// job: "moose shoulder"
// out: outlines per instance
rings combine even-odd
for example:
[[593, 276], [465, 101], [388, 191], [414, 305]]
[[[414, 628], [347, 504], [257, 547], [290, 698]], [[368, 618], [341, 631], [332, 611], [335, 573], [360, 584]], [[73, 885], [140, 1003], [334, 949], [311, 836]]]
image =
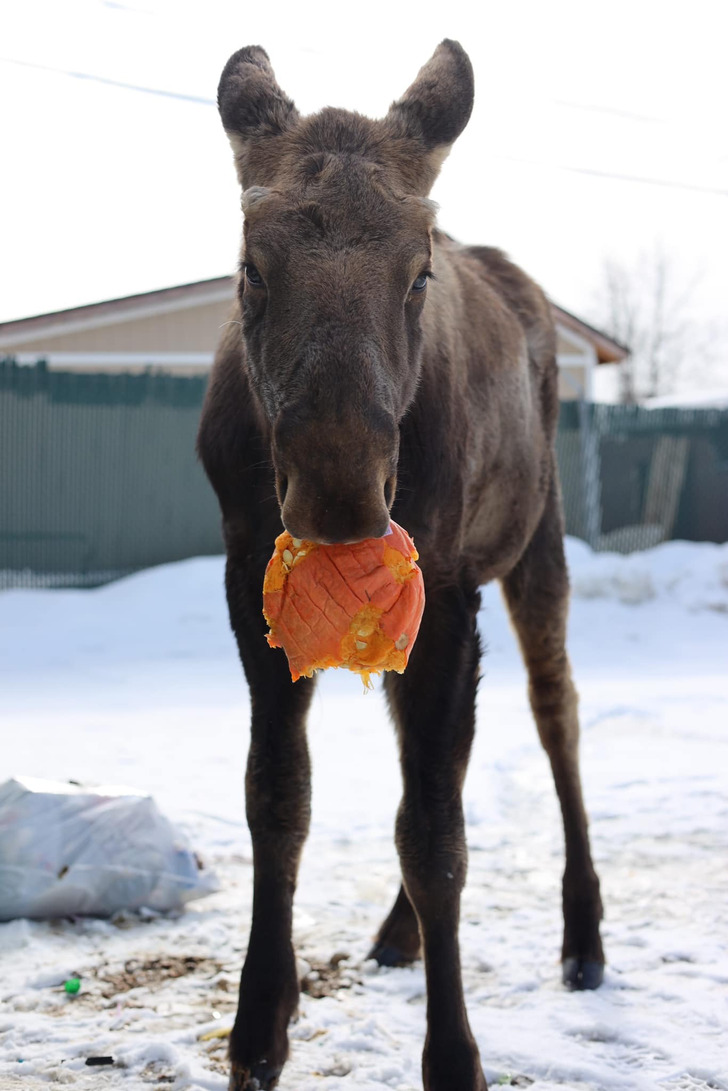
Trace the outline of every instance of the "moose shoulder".
[[428, 194], [448, 150], [469, 120], [473, 99], [473, 70], [461, 46], [446, 39], [384, 119], [375, 121], [334, 108], [303, 118], [277, 84], [264, 50], [250, 46], [233, 55], [222, 73], [218, 101], [242, 185], [245, 222], [236, 310], [218, 351], [200, 428], [198, 449], [221, 506], [227, 554], [226, 583], [230, 617], [251, 692], [252, 724], [246, 783], [247, 815], [254, 847], [253, 920], [230, 1047], [232, 1091], [275, 1087], [288, 1052], [287, 1025], [297, 1006], [298, 986], [291, 936], [292, 900], [310, 813], [309, 761], [304, 725], [314, 680], [290, 681], [283, 655], [267, 648], [261, 610], [262, 574], [280, 529], [322, 543], [353, 542], [385, 534], [391, 516], [413, 535], [420, 553], [427, 598], [420, 634], [405, 674], [386, 676], [385, 689], [400, 745], [404, 789], [395, 831], [403, 885], [370, 953], [384, 966], [424, 957], [428, 994], [423, 1076], [425, 1091], [483, 1091], [486, 1087], [463, 999], [457, 933], [467, 862], [461, 792], [473, 735], [480, 652], [476, 623], [480, 584], [500, 578], [529, 675], [531, 703], [540, 737], [550, 759], [565, 826], [563, 981], [571, 988], [595, 988], [603, 979], [599, 883], [592, 864], [579, 776], [577, 701], [565, 648], [568, 589], [554, 443], [558, 407], [554, 331], [548, 303], [539, 288], [495, 249], [462, 247], [437, 230]]

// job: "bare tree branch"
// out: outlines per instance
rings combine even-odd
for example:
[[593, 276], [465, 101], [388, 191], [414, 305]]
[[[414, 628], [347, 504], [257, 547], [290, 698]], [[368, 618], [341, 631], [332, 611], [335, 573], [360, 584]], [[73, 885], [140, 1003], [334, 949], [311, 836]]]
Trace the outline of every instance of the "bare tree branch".
[[642, 398], [671, 392], [679, 378], [709, 367], [719, 347], [720, 332], [717, 326], [698, 322], [692, 317], [696, 293], [701, 279], [701, 274], [686, 278], [659, 242], [650, 252], [642, 252], [634, 264], [628, 265], [612, 258], [605, 260], [601, 283], [595, 295], [594, 321], [613, 337], [631, 348], [631, 355], [620, 367], [620, 401], [633, 404]]

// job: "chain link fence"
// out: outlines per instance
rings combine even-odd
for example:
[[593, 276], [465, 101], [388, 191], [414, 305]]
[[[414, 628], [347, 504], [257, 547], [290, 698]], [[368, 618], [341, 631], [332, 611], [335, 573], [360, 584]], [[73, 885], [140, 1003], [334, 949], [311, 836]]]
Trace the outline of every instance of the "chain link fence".
[[[61, 372], [40, 364], [25, 367], [0, 359], [0, 588], [19, 586], [93, 586], [146, 567], [194, 556], [223, 552], [218, 505], [194, 453], [195, 435], [206, 384], [206, 376], [181, 377], [157, 373]], [[673, 538], [728, 541], [728, 411], [708, 410], [645, 409], [563, 402], [557, 445], [568, 533], [581, 537], [597, 550], [633, 551]]]
[[722, 542], [728, 540], [728, 409], [645, 409], [640, 407], [562, 402], [557, 447], [568, 533], [586, 540], [595, 550], [625, 553], [648, 548], [670, 539]]

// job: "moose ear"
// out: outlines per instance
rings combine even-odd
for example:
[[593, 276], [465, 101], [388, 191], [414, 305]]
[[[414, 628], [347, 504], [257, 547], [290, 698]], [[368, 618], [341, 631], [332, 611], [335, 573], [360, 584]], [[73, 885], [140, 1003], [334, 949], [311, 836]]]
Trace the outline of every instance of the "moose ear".
[[251, 174], [255, 161], [262, 158], [264, 164], [266, 157], [254, 154], [268, 138], [280, 135], [295, 125], [299, 116], [294, 104], [279, 87], [266, 52], [260, 46], [248, 46], [236, 52], [228, 61], [222, 73], [218, 88], [218, 107], [223, 124], [234, 152], [240, 181], [244, 187], [265, 182], [265, 178], [252, 178]]
[[432, 57], [421, 69], [416, 79], [403, 96], [391, 106], [386, 121], [397, 134], [418, 141], [430, 155], [436, 173], [455, 140], [464, 129], [471, 115], [474, 97], [474, 80], [472, 67], [469, 58], [458, 42], [446, 39], [437, 47]]

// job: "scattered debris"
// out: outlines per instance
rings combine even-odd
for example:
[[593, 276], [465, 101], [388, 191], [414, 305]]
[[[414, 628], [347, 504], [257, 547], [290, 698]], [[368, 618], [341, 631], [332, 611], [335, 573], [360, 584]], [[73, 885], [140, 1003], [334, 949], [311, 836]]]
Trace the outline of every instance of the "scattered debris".
[[177, 1075], [166, 1066], [157, 1061], [151, 1061], [144, 1067], [140, 1073], [140, 1077], [144, 1083], [169, 1084], [176, 1083]]
[[362, 983], [352, 966], [345, 965], [349, 957], [347, 953], [337, 952], [327, 963], [309, 960], [307, 964], [310, 968], [302, 978], [300, 983], [301, 991], [315, 999], [319, 999], [336, 994], [339, 990], [346, 989]]
[[232, 1028], [230, 1027], [225, 1028], [221, 1027], [200, 1035], [198, 1037], [198, 1041], [210, 1041], [216, 1039], [223, 1039], [230, 1036]]
[[168, 955], [144, 961], [136, 959], [130, 959], [125, 962], [122, 969], [114, 972], [105, 967], [96, 973], [98, 980], [103, 983], [101, 995], [109, 999], [117, 994], [141, 987], [153, 988], [167, 980], [179, 978], [195, 973], [208, 973], [211, 977], [222, 969], [220, 962], [201, 956], [184, 956]]

